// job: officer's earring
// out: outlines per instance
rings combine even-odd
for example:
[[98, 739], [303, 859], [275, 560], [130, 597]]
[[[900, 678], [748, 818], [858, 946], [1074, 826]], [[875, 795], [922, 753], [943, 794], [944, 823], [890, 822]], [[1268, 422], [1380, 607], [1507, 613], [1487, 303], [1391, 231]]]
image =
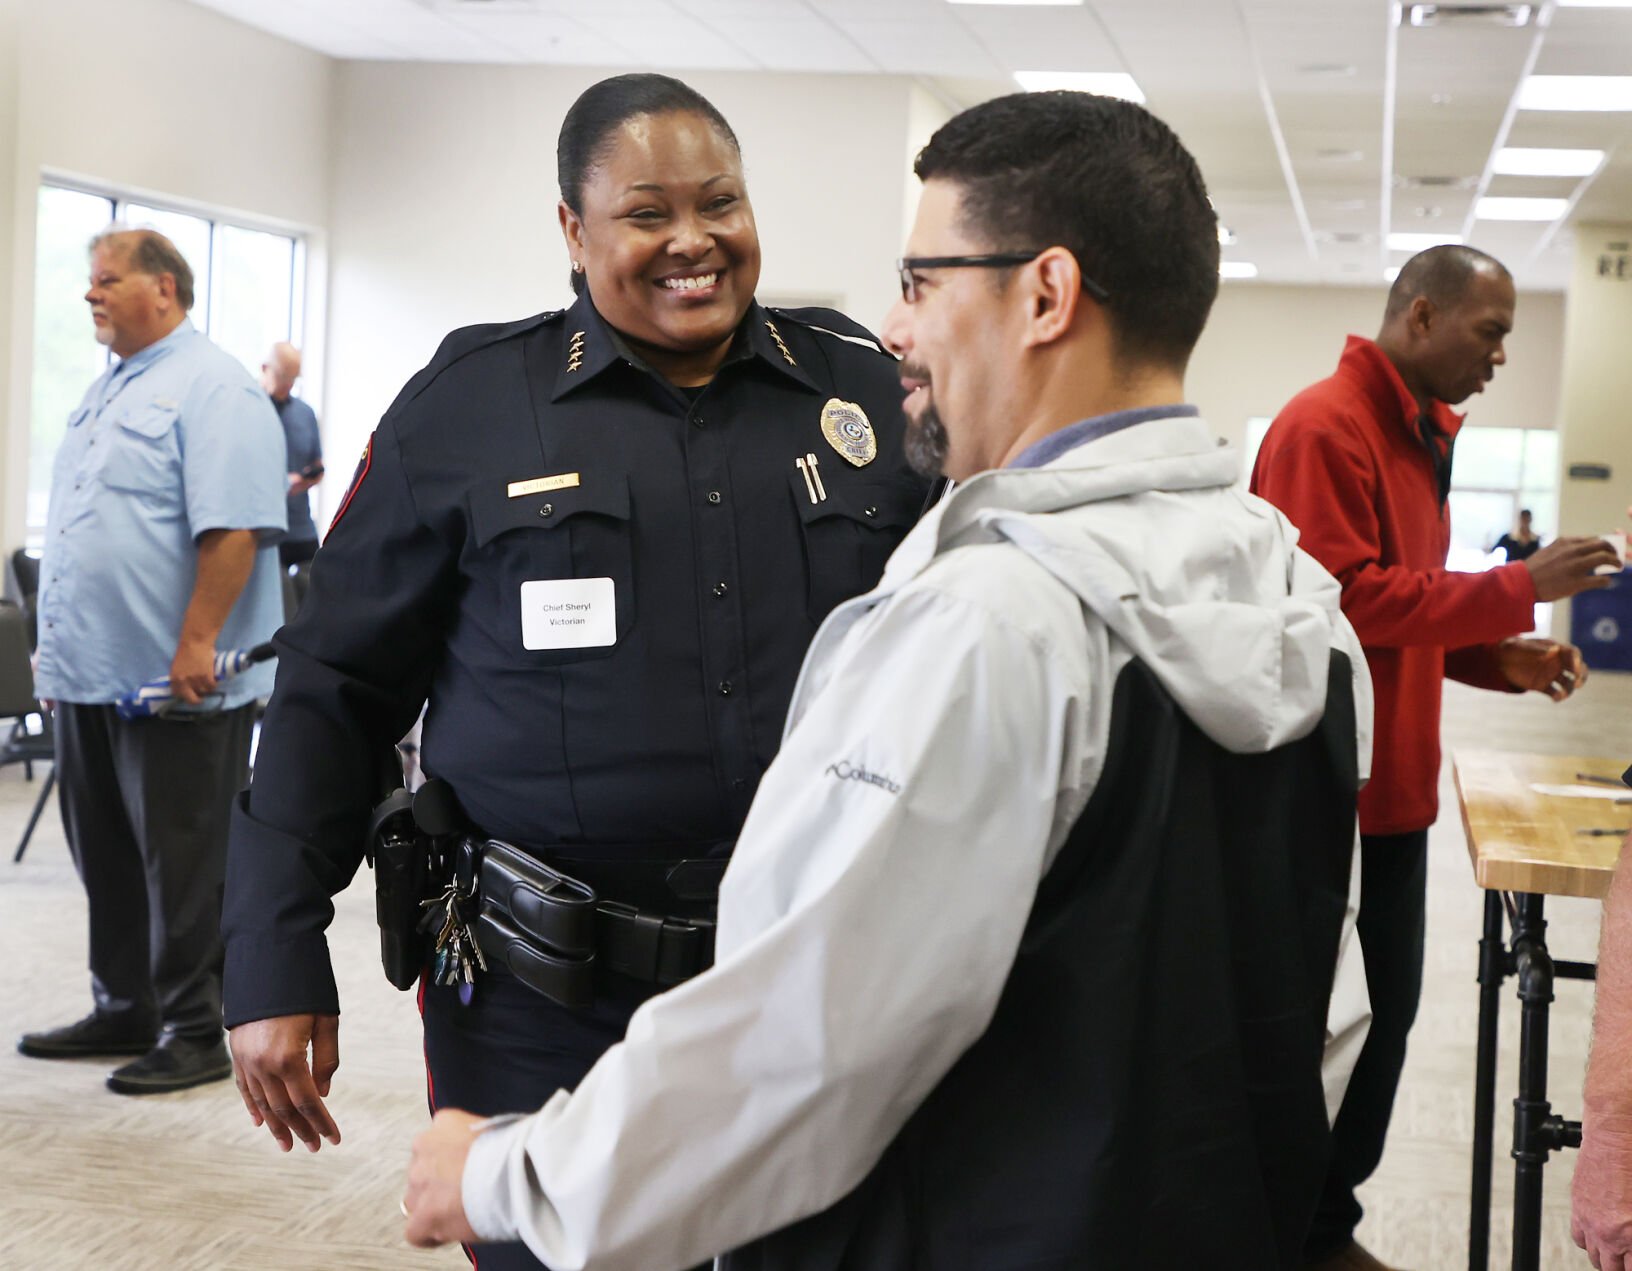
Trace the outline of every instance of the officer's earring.
[[581, 261], [573, 260], [571, 267], [573, 272], [579, 274], [584, 273], [584, 267]]

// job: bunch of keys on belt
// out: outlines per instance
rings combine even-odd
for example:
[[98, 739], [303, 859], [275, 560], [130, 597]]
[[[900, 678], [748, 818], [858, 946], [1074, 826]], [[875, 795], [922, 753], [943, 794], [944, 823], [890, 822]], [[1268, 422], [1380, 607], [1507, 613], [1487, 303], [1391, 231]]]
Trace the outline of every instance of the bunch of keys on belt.
[[472, 926], [465, 916], [465, 908], [474, 904], [474, 895], [452, 881], [441, 895], [422, 902], [426, 913], [420, 924], [421, 931], [438, 930], [434, 948], [435, 957], [432, 968], [432, 983], [442, 986], [458, 986], [461, 1001], [467, 1006], [472, 999], [476, 970], [488, 971], [485, 958], [475, 938]]

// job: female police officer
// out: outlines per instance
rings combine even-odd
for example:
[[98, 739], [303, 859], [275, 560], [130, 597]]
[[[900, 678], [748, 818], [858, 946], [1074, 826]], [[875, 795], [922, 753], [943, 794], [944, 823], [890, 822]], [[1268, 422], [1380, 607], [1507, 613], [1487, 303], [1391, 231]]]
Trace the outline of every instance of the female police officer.
[[[337, 1060], [337, 999], [323, 931], [360, 860], [379, 755], [407, 730], [428, 697], [422, 748], [426, 769], [449, 783], [468, 822], [598, 886], [604, 898], [655, 908], [674, 862], [718, 859], [728, 850], [775, 748], [799, 664], [818, 623], [837, 602], [868, 589], [922, 506], [926, 489], [902, 458], [901, 392], [894, 363], [856, 326], [832, 311], [770, 312], [753, 301], [761, 257], [735, 136], [716, 109], [686, 85], [659, 75], [628, 75], [595, 84], [570, 110], [559, 137], [560, 215], [579, 297], [568, 311], [453, 333], [382, 418], [317, 561], [299, 618], [279, 636], [279, 676], [263, 729], [254, 784], [236, 811], [226, 901], [226, 1010], [244, 1103], [284, 1146], [339, 1136], [323, 1103]], [[590, 1009], [559, 1008], [494, 965], [464, 1006], [453, 988], [421, 988], [434, 1101], [487, 1113], [534, 1108], [581, 1077], [657, 984], [604, 974]], [[518, 1245], [512, 1262], [484, 1248], [482, 1266], [533, 1265]]]

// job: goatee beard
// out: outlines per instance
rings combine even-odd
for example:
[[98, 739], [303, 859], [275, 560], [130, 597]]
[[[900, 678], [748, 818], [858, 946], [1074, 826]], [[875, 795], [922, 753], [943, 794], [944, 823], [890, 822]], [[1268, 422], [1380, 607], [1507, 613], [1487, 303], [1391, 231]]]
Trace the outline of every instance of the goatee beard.
[[921, 476], [932, 479], [942, 476], [949, 449], [949, 439], [945, 426], [932, 403], [915, 418], [908, 416], [904, 437], [904, 454], [910, 467]]

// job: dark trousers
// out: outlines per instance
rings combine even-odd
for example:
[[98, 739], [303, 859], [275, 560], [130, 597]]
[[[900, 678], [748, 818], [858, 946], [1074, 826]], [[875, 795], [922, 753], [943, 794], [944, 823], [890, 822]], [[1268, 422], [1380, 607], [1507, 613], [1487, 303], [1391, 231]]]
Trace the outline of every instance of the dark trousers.
[[1363, 1213], [1354, 1191], [1372, 1174], [1381, 1159], [1411, 1027], [1417, 1011], [1422, 982], [1425, 920], [1427, 830], [1398, 835], [1361, 837], [1361, 900], [1357, 923], [1373, 1013], [1372, 1023], [1332, 1131], [1332, 1158], [1318, 1211], [1305, 1248], [1308, 1260], [1317, 1261], [1341, 1249], [1351, 1240]]
[[307, 540], [283, 540], [278, 546], [280, 564], [285, 570], [293, 565], [310, 561], [316, 554], [320, 543], [316, 538]]
[[230, 801], [247, 780], [255, 704], [224, 712], [139, 720], [120, 720], [113, 706], [59, 703], [56, 709], [56, 759], [61, 809], [69, 847], [89, 901], [89, 966], [96, 1011], [140, 1024], [153, 1021], [172, 1034], [218, 1037], [221, 1027], [221, 906]]
[[[461, 1005], [456, 988], [425, 985], [421, 995], [430, 1108], [455, 1107], [481, 1115], [538, 1111], [558, 1089], [574, 1089], [602, 1053], [623, 1038], [631, 1014], [650, 993], [602, 994], [590, 1010], [576, 1011], [560, 1007], [524, 985], [500, 967], [480, 976], [470, 1006]], [[466, 1251], [478, 1271], [534, 1271], [544, 1265], [521, 1243], [480, 1244]]]

